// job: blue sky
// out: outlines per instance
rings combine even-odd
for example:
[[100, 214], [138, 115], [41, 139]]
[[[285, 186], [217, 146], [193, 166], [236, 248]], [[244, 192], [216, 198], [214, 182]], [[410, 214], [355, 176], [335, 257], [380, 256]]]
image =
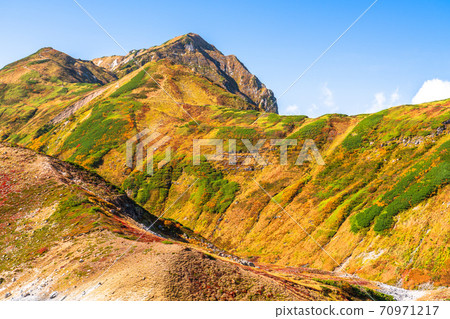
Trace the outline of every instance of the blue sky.
[[[225, 54], [234, 54], [278, 96], [371, 4], [374, 0], [347, 0], [247, 1], [119, 1], [78, 0], [127, 50], [145, 48], [160, 44], [173, 37], [190, 32], [198, 33]], [[281, 114], [303, 114], [314, 116], [335, 112], [349, 114], [366, 113], [394, 105], [406, 104], [450, 96], [450, 18], [450, 1], [446, 0], [381, 0], [292, 88], [278, 100]], [[115, 54], [122, 54], [121, 49], [80, 10], [72, 0], [46, 1], [10, 1], [1, 3], [0, 20], [2, 50], [0, 52], [0, 67], [32, 53], [44, 46], [50, 46], [78, 58], [86, 59]]]

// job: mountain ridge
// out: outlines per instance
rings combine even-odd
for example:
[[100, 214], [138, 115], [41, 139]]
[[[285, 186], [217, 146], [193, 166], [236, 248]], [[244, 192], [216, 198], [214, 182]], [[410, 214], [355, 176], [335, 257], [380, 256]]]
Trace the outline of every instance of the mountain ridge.
[[[67, 84], [61, 81], [44, 85], [38, 77], [22, 79], [20, 85], [6, 86], [7, 94], [0, 91], [0, 138], [77, 164], [92, 170], [121, 188], [134, 200], [154, 215], [163, 214], [201, 235], [220, 249], [248, 260], [280, 266], [307, 267], [336, 272], [343, 271], [368, 279], [409, 288], [449, 286], [449, 268], [448, 229], [442, 227], [441, 221], [449, 218], [449, 136], [450, 100], [394, 107], [372, 114], [355, 115], [329, 114], [314, 119], [303, 116], [284, 116], [266, 112], [195, 71], [186, 63], [176, 63], [166, 58], [151, 59], [151, 53], [174, 57], [191, 45], [188, 36], [171, 40], [154, 51], [147, 49], [131, 52], [144, 64], [142, 69], [127, 63], [121, 64], [118, 79], [105, 85], [86, 83]], [[155, 164], [166, 156], [163, 148], [155, 150], [154, 175], [126, 166], [126, 141], [148, 128], [171, 138], [168, 144], [175, 152], [172, 161], [159, 168]], [[230, 165], [229, 161], [203, 161], [200, 166], [192, 164], [192, 141], [205, 138], [224, 140], [224, 149], [228, 150], [228, 140], [236, 140], [237, 165]], [[305, 140], [313, 140], [325, 161], [325, 166], [306, 161], [303, 166], [294, 164]], [[249, 139], [254, 146], [260, 139], [265, 140], [260, 153], [272, 165], [243, 165], [244, 160], [253, 156], [241, 139]], [[289, 148], [288, 165], [279, 165], [279, 149], [270, 144], [270, 139], [294, 139], [298, 144]], [[271, 197], [297, 220], [311, 237], [307, 235], [271, 201]], [[206, 59], [200, 52], [186, 56], [187, 62], [197, 56]], [[11, 93], [17, 93], [16, 103], [3, 103], [11, 100]], [[20, 99], [22, 93], [21, 89], [30, 96]], [[93, 99], [86, 98], [100, 91]], [[317, 243], [330, 253], [325, 254]], [[108, 65], [115, 60], [104, 61]]]
[[98, 66], [102, 66], [106, 69], [115, 71], [119, 77], [151, 61], [156, 61], [162, 59], [168, 59], [174, 63], [186, 65], [194, 71], [226, 89], [232, 93], [240, 95], [259, 109], [269, 112], [278, 113], [278, 108], [274, 94], [262, 84], [256, 76], [252, 75], [244, 65], [233, 55], [224, 56], [221, 52], [198, 35], [193, 33], [189, 33], [170, 40], [161, 45], [147, 49], [133, 50], [126, 56], [117, 56], [98, 58], [91, 60]]
[[[195, 234], [170, 220], [159, 220], [132, 201], [122, 192], [96, 175], [72, 164], [19, 147], [0, 143], [0, 244], [2, 251], [0, 258], [0, 299], [11, 300], [232, 300], [364, 300], [372, 298], [391, 300], [389, 296], [376, 292], [372, 283], [364, 281], [358, 283], [351, 279], [344, 279], [325, 273], [316, 275], [313, 281], [307, 273], [298, 275], [296, 280], [285, 278], [269, 268], [258, 270], [210, 253], [195, 242]], [[364, 295], [364, 288], [371, 295]], [[21, 167], [15, 164], [19, 158]]]
[[[90, 61], [86, 60], [76, 59], [62, 52], [49, 47], [45, 47], [22, 59], [4, 66], [0, 71], [0, 75], [2, 83], [18, 83], [23, 75], [33, 70], [50, 78], [50, 74], [60, 80], [71, 83], [98, 83], [103, 85], [116, 79], [115, 75], [96, 66]], [[24, 69], [22, 72], [8, 76], [9, 71], [14, 68], [20, 68]]]

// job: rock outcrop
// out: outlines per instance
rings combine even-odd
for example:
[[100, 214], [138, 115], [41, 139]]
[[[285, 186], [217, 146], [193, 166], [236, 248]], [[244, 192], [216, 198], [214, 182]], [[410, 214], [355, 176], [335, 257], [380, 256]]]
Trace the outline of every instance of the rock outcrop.
[[278, 112], [277, 102], [273, 92], [269, 89], [239, 61], [237, 57], [233, 55], [226, 56], [212, 45], [207, 42], [197, 34], [190, 33], [171, 40], [160, 46], [149, 48], [151, 49], [134, 50], [125, 56], [115, 56], [99, 58], [93, 60], [94, 64], [114, 72], [120, 77], [128, 73], [149, 62], [164, 59], [170, 60], [172, 63], [179, 64], [189, 67], [192, 71], [205, 77], [214, 83], [222, 87], [228, 91], [241, 97], [253, 105], [258, 110], [275, 113]]

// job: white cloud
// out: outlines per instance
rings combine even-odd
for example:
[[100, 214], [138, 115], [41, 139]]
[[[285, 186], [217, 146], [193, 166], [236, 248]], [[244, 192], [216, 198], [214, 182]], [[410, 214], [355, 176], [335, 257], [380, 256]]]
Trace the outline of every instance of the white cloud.
[[374, 97], [374, 101], [370, 110], [370, 112], [376, 112], [381, 110], [385, 108], [386, 99], [385, 94], [384, 92], [378, 92], [380, 93], [376, 93]]
[[331, 112], [336, 112], [339, 108], [335, 105], [334, 96], [333, 92], [328, 88], [328, 84], [326, 82], [322, 87], [321, 91], [323, 103], [325, 106], [329, 108]]
[[450, 98], [450, 81], [443, 81], [439, 79], [432, 79], [434, 80], [429, 80], [424, 83], [415, 96], [412, 100], [412, 104], [417, 104], [434, 101], [446, 99]]
[[390, 101], [391, 106], [394, 106], [399, 102], [400, 98], [399, 90], [397, 87], [396, 91], [395, 91], [391, 94]]
[[316, 116], [317, 114], [317, 110], [318, 112], [319, 108], [316, 104], [313, 104], [308, 108], [307, 113], [309, 116]]
[[322, 92], [324, 104], [329, 107], [333, 107], [335, 104], [334, 100], [333, 93], [328, 87], [327, 83], [326, 82], [322, 88]]
[[385, 93], [383, 92], [375, 93], [374, 98], [371, 108], [369, 108], [368, 112], [370, 113], [374, 113], [382, 110], [396, 105], [396, 104], [400, 99], [399, 89], [397, 89], [390, 95], [389, 100], [388, 100]]
[[286, 111], [288, 115], [294, 115], [299, 114], [300, 108], [299, 106], [294, 104], [295, 105], [291, 105], [287, 106]]
[[301, 110], [299, 106], [295, 104], [290, 105], [286, 107], [286, 114], [289, 115], [306, 114], [312, 117], [318, 116], [325, 113], [334, 113], [340, 108], [336, 104], [334, 99], [334, 95], [333, 91], [329, 88], [327, 83], [324, 83], [320, 88], [320, 93], [319, 98], [321, 102], [319, 105], [315, 103], [311, 104], [305, 111], [305, 109]]

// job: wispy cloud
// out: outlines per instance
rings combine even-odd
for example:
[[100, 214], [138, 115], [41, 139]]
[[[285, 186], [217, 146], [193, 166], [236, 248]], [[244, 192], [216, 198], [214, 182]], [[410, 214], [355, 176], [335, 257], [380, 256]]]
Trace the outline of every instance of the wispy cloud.
[[399, 89], [396, 89], [395, 91], [390, 94], [389, 98], [387, 98], [385, 93], [383, 92], [379, 92], [374, 95], [374, 99], [372, 103], [372, 105], [368, 110], [369, 113], [374, 113], [382, 110], [396, 105], [400, 99]]
[[328, 86], [328, 83], [325, 83], [322, 87], [321, 91], [322, 95], [322, 100], [324, 105], [333, 111], [335, 111], [339, 108], [337, 107], [336, 107], [334, 99], [334, 94]]
[[412, 104], [417, 104], [434, 101], [446, 99], [450, 98], [450, 81], [443, 81], [439, 79], [432, 79], [434, 80], [429, 80], [424, 83], [412, 100]]
[[300, 110], [300, 107], [298, 105], [294, 104], [292, 105], [287, 106], [286, 111], [288, 115], [295, 115], [299, 114]]
[[[317, 112], [320, 110], [320, 113], [331, 113], [335, 112], [339, 109], [336, 105], [333, 92], [328, 86], [328, 83], [324, 83], [320, 88], [320, 94], [319, 98], [321, 102], [322, 107], [320, 107], [314, 103], [308, 108], [306, 110], [306, 113], [311, 116], [316, 116], [321, 115]], [[300, 108], [297, 104], [294, 104], [287, 106], [286, 111], [288, 115], [293, 115], [300, 114]], [[305, 112], [305, 110], [301, 111]]]
[[397, 104], [399, 102], [400, 98], [399, 90], [397, 87], [396, 91], [394, 91], [391, 95], [390, 102], [391, 106], [393, 106]]
[[318, 112], [319, 108], [316, 104], [312, 104], [307, 110], [307, 114], [312, 116], [316, 116], [317, 114], [317, 110]]

